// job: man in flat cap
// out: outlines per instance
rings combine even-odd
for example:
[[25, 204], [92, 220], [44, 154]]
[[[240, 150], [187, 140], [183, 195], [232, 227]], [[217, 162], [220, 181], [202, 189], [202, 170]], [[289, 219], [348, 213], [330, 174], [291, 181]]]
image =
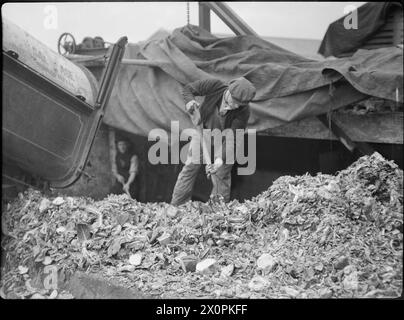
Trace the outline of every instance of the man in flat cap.
[[[192, 115], [194, 124], [200, 124], [205, 129], [218, 129], [223, 130], [228, 129], [232, 130], [234, 138], [236, 129], [245, 129], [249, 118], [250, 112], [249, 103], [255, 97], [256, 90], [252, 83], [242, 76], [227, 83], [215, 78], [196, 81], [186, 85], [182, 92], [185, 104], [186, 111]], [[192, 191], [202, 160], [202, 155], [203, 149], [201, 146], [203, 140], [200, 132], [196, 131], [192, 137], [186, 161], [177, 179], [172, 196], [171, 204], [176, 205], [180, 205], [190, 200], [192, 196]], [[221, 195], [227, 203], [230, 199], [232, 161], [226, 161], [226, 154], [234, 154], [237, 149], [236, 144], [244, 142], [234, 139], [233, 143], [226, 143], [226, 139], [224, 139], [220, 151], [215, 153], [214, 162], [206, 166], [206, 170], [207, 174], [211, 175], [213, 187], [211, 196]], [[196, 96], [204, 97], [203, 103], [199, 104], [195, 99]], [[194, 154], [200, 155], [195, 160]], [[199, 152], [194, 152], [197, 148]]]

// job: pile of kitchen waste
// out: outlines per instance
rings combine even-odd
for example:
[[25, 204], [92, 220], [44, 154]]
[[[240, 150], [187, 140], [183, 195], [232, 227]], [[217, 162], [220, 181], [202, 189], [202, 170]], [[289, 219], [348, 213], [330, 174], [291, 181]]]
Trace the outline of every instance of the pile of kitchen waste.
[[35, 277], [36, 270], [49, 266], [57, 266], [58, 278], [67, 279], [77, 271], [99, 275], [146, 294], [152, 298], [348, 298], [353, 297], [376, 298], [390, 298], [402, 296], [403, 220], [403, 173], [394, 162], [387, 161], [379, 153], [360, 158], [348, 168], [334, 175], [323, 174], [279, 177], [269, 189], [256, 197], [243, 203], [236, 201], [225, 203], [219, 198], [212, 198], [207, 203], [193, 202], [177, 207], [164, 203], [140, 203], [124, 195], [111, 195], [101, 201], [83, 198], [59, 197], [47, 199], [38, 191], [28, 190], [8, 206], [3, 214], [3, 233], [2, 248], [6, 254], [1, 281], [1, 293], [3, 297], [31, 298], [65, 298], [74, 297], [70, 292], [46, 288]]

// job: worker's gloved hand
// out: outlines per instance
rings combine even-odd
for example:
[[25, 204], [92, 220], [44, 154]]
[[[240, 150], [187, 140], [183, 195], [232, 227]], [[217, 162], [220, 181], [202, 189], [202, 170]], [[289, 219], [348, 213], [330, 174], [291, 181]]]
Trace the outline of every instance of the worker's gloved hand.
[[116, 178], [118, 181], [119, 182], [123, 185], [125, 184], [125, 180], [123, 176], [118, 174], [116, 177]]
[[187, 112], [192, 115], [194, 113], [195, 109], [198, 109], [199, 107], [199, 103], [197, 102], [198, 101], [192, 100], [188, 102], [185, 107]]
[[206, 173], [212, 175], [210, 174], [215, 174], [219, 168], [223, 165], [223, 160], [220, 158], [216, 158], [214, 163], [206, 166]]

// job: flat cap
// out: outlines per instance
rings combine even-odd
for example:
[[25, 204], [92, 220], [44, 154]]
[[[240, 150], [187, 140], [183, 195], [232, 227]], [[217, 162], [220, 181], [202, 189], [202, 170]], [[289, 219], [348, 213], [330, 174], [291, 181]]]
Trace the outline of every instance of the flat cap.
[[235, 99], [237, 103], [238, 102], [243, 103], [247, 103], [251, 101], [254, 97], [256, 93], [256, 89], [252, 83], [243, 77], [241, 77], [230, 81], [229, 86], [229, 91], [233, 99]]

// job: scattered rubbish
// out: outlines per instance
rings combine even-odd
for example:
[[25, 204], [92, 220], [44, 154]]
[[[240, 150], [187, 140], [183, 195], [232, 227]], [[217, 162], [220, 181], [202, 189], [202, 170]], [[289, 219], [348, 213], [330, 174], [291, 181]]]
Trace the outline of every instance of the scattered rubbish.
[[225, 204], [221, 199], [211, 199], [204, 204], [189, 202], [179, 208], [162, 203], [140, 203], [124, 195], [111, 195], [100, 201], [77, 197], [65, 201], [62, 197], [52, 198], [46, 197], [39, 191], [28, 189], [5, 207], [2, 213], [2, 227], [8, 232], [2, 241], [5, 257], [2, 272], [0, 293], [7, 298], [43, 298], [72, 299], [71, 293], [43, 291], [31, 277], [35, 272], [35, 265], [55, 267], [64, 272], [66, 279], [78, 271], [102, 274], [157, 297], [168, 297], [285, 298], [335, 298], [370, 297], [375, 298], [400, 297], [402, 290], [403, 214], [403, 173], [394, 162], [385, 160], [379, 153], [360, 158], [350, 166], [334, 175], [324, 174], [280, 177], [265, 191], [253, 198], [242, 203], [235, 200]]

